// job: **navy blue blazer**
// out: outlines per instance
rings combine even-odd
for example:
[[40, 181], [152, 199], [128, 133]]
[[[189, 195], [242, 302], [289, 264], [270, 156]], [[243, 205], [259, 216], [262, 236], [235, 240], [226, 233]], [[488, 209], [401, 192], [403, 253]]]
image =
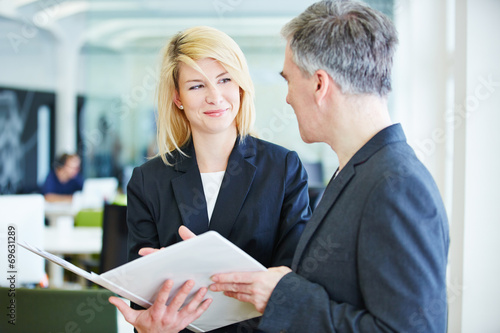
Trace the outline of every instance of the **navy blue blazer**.
[[[210, 222], [209, 230], [215, 230], [246, 252], [266, 267], [281, 265], [290, 266], [298, 240], [311, 213], [308, 196], [307, 175], [296, 153], [271, 143], [248, 136], [242, 142], [238, 139], [229, 158], [227, 167]], [[197, 163], [193, 144], [189, 143], [183, 150], [189, 157], [185, 157], [174, 151], [173, 166], [166, 166], [159, 156], [134, 169], [127, 188], [128, 223], [129, 235], [128, 242], [129, 260], [137, 259], [139, 248], [146, 247], [160, 248], [182, 241], [178, 234], [179, 226], [184, 225], [191, 229], [196, 229], [196, 223], [201, 222], [208, 226], [208, 216], [201, 178]]]
[[286, 275], [276, 286], [258, 328], [268, 332], [446, 332], [447, 320], [446, 285], [445, 279], [449, 241], [449, 231], [446, 213], [437, 187], [427, 169], [423, 166], [407, 143], [401, 125], [393, 125], [381, 131], [359, 150], [328, 186], [321, 201], [315, 210], [299, 242], [292, 266], [293, 272]]

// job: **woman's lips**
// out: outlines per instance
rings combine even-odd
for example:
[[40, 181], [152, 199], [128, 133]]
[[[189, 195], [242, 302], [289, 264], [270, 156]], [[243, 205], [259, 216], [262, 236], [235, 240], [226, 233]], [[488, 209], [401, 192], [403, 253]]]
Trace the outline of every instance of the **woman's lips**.
[[228, 109], [221, 109], [217, 110], [213, 110], [205, 111], [204, 114], [211, 117], [219, 117], [223, 115]]

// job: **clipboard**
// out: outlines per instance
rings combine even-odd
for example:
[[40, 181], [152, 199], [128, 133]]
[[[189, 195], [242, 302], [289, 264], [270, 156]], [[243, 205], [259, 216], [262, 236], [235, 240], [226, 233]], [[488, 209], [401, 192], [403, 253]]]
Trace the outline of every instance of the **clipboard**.
[[[122, 265], [99, 275], [93, 272], [88, 272], [52, 254], [23, 242], [17, 242], [20, 246], [57, 264], [68, 270], [93, 282], [143, 307], [147, 308], [153, 304], [162, 285], [167, 279], [174, 280], [172, 294], [176, 293], [186, 280], [191, 280], [195, 281], [195, 286], [186, 300], [188, 302], [200, 287], [209, 287], [212, 282], [210, 278], [213, 274], [220, 273], [255, 271], [265, 271], [266, 268], [238, 247], [214, 231], [208, 231], [202, 235], [177, 243], [153, 253]], [[205, 297], [214, 299], [207, 311], [186, 328], [194, 332], [205, 332], [242, 321], [261, 316], [252, 304], [242, 302], [226, 296], [222, 293], [208, 291]]]

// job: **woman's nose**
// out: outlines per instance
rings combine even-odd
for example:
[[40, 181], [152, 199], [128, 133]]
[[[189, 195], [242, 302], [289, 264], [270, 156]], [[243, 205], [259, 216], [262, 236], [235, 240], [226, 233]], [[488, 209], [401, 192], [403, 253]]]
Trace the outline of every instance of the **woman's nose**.
[[208, 90], [207, 88], [208, 93], [206, 97], [206, 102], [210, 104], [220, 104], [222, 101], [222, 95], [218, 87], [214, 86], [210, 86]]

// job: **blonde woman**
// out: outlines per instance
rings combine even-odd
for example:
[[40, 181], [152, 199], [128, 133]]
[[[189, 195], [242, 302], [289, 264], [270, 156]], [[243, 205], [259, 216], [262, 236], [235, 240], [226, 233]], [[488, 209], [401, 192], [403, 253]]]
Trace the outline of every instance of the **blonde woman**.
[[[129, 261], [138, 258], [140, 249], [166, 247], [182, 240], [177, 231], [182, 224], [196, 234], [211, 230], [215, 230], [267, 267], [284, 265], [290, 266], [297, 243], [310, 213], [306, 173], [296, 153], [252, 136], [252, 128], [255, 116], [253, 86], [244, 56], [237, 44], [223, 32], [209, 27], [194, 27], [175, 35], [164, 49], [157, 95], [158, 103], [157, 141], [159, 152], [156, 157], [135, 169], [128, 186]], [[220, 329], [219, 332], [236, 332], [252, 324], [245, 322]]]

